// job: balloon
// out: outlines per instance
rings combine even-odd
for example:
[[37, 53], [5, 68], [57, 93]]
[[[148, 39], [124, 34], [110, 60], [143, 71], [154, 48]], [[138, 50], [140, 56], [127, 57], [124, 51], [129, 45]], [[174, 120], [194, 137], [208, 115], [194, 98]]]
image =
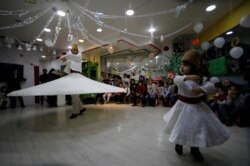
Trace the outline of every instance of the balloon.
[[206, 51], [209, 47], [209, 43], [206, 41], [204, 42], [202, 42], [201, 47], [202, 49]]
[[225, 39], [221, 37], [219, 37], [214, 40], [214, 45], [218, 48], [222, 48], [223, 47], [225, 43]]
[[25, 44], [26, 49], [27, 51], [31, 51], [31, 45], [29, 44]]
[[46, 39], [45, 41], [45, 45], [48, 47], [52, 47], [52, 41], [50, 39]]
[[235, 47], [230, 50], [230, 54], [233, 58], [237, 59], [241, 57], [244, 51], [243, 50], [241, 47]]
[[210, 82], [214, 83], [213, 84], [221, 82], [219, 81], [221, 80], [217, 77], [211, 77], [210, 80]]
[[240, 25], [243, 27], [248, 28], [250, 28], [250, 15], [245, 15], [247, 16], [243, 16], [240, 21]]
[[203, 24], [201, 23], [196, 23], [194, 26], [194, 30], [196, 33], [200, 33], [203, 29]]
[[197, 39], [193, 39], [192, 41], [192, 45], [195, 47], [199, 47], [200, 42], [199, 39], [195, 38]]

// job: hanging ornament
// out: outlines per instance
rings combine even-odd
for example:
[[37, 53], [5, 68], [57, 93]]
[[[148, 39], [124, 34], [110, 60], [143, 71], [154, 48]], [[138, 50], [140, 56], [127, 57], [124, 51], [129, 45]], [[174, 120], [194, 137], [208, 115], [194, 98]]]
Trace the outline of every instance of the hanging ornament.
[[8, 48], [12, 48], [12, 45], [11, 44], [7, 44], [6, 47]]
[[41, 46], [40, 51], [43, 52], [43, 47], [42, 48]]
[[31, 51], [31, 45], [29, 44], [25, 44], [26, 49], [27, 51]]
[[46, 39], [45, 41], [45, 45], [48, 47], [51, 47], [53, 43], [52, 42], [50, 39]]
[[19, 50], [23, 50], [21, 45], [20, 45], [16, 48]]
[[14, 39], [8, 36], [5, 37], [5, 42], [10, 45], [12, 45], [14, 43]]
[[114, 49], [111, 43], [107, 48], [109, 53], [113, 54], [114, 53]]
[[168, 51], [169, 50], [169, 46], [165, 46], [163, 49], [164, 51]]
[[164, 38], [162, 34], [160, 37], [160, 41], [163, 42], [164, 40]]
[[72, 34], [68, 34], [68, 40], [70, 43], [73, 39], [73, 35]]
[[240, 38], [237, 36], [233, 38], [231, 42], [231, 47], [236, 47], [240, 41]]
[[38, 50], [37, 49], [37, 46], [35, 44], [32, 49], [34, 51]]

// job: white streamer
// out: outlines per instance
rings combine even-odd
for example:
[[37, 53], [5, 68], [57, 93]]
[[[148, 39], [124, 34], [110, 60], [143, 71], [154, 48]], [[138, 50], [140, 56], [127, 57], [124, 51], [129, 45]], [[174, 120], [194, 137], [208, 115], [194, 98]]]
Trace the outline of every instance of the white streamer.
[[11, 29], [15, 28], [22, 27], [24, 26], [32, 23], [42, 16], [50, 10], [50, 8], [49, 8], [45, 10], [40, 13], [39, 14], [32, 17], [27, 18], [21, 22], [11, 25], [7, 26], [0, 27], [0, 30]]
[[[162, 37], [160, 36], [156, 36], [146, 35], [138, 34], [126, 31], [120, 29], [106, 24], [102, 22], [102, 26], [112, 30], [120, 32], [128, 35], [144, 38], [151, 39], [151, 40], [154, 39], [162, 39]], [[97, 19], [88, 14], [89, 13], [84, 12], [83, 7], [78, 5], [74, 3], [73, 4], [82, 14], [87, 16], [87, 17], [93, 21], [98, 25], [100, 24], [99, 19]], [[163, 36], [163, 40], [165, 38], [167, 38], [176, 34], [182, 31], [192, 25], [194, 23], [190, 23], [181, 28], [176, 31], [173, 32]]]
[[175, 8], [170, 9], [158, 12], [146, 14], [130, 16], [129, 17], [125, 16], [111, 15], [106, 15], [100, 12], [95, 12], [91, 11], [86, 8], [84, 8], [82, 9], [90, 14], [95, 16], [95, 17], [107, 19], [117, 19], [134, 18], [138, 18], [151, 17], [156, 16], [163, 15], [171, 13], [176, 13], [176, 17], [178, 17], [179, 13], [183, 10], [186, 9], [187, 5], [188, 5], [193, 1], [189, 1], [185, 3], [179, 6], [178, 6]]

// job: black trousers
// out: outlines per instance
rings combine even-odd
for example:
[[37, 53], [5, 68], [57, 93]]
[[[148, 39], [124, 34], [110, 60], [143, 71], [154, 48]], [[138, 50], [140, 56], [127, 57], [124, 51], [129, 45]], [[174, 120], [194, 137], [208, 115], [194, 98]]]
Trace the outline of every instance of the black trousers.
[[[16, 97], [11, 97], [9, 98], [10, 100], [10, 106], [11, 108], [15, 108], [16, 106]], [[24, 104], [23, 99], [20, 95], [18, 98], [19, 100], [19, 102], [22, 108], [23, 106], [24, 108]]]

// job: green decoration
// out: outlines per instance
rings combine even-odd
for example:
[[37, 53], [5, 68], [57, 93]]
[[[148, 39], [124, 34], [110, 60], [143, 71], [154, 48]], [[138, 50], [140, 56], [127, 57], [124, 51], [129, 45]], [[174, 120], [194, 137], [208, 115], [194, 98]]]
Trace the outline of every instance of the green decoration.
[[208, 61], [208, 71], [210, 76], [219, 76], [226, 75], [227, 73], [227, 66], [226, 57], [224, 56], [219, 58], [218, 58]]
[[171, 65], [165, 66], [165, 70], [164, 68], [165, 72], [171, 71], [175, 71], [173, 72], [177, 74], [179, 73], [179, 69], [181, 60], [181, 58], [180, 54], [173, 54], [170, 59], [170, 64]]

